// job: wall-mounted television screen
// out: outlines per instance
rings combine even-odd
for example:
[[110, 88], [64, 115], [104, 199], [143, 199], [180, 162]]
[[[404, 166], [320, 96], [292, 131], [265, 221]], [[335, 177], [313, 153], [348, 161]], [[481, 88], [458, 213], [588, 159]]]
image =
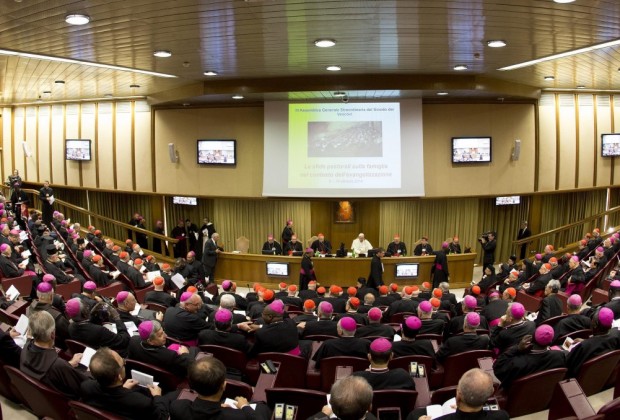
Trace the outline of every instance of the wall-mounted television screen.
[[85, 139], [66, 139], [65, 147], [66, 153], [66, 160], [87, 161], [91, 161], [91, 140]]
[[289, 263], [273, 262], [266, 262], [266, 273], [268, 277], [289, 277]]
[[395, 264], [395, 278], [405, 279], [416, 278], [418, 277], [418, 273], [419, 263], [403, 263], [401, 264]]
[[502, 197], [496, 197], [496, 204], [497, 206], [504, 205], [515, 205], [520, 204], [520, 196], [506, 196]]
[[173, 196], [173, 204], [190, 205], [196, 206], [197, 204], [197, 197], [193, 197]]
[[452, 137], [452, 163], [489, 163], [492, 159], [492, 146], [491, 137]]
[[221, 165], [236, 166], [236, 140], [197, 140], [197, 160], [198, 164], [213, 165]]
[[616, 156], [620, 156], [620, 134], [602, 134], [601, 137], [602, 157]]

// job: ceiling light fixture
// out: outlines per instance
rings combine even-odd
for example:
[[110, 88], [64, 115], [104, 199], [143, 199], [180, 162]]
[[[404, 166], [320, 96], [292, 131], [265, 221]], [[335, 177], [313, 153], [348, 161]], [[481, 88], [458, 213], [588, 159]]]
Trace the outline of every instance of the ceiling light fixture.
[[333, 96], [336, 97], [342, 97], [347, 96], [346, 92], [341, 91], [337, 91], [333, 93]]
[[571, 3], [575, 1], [576, 0], [552, 0], [556, 3], [563, 4]]
[[[16, 56], [21, 57], [42, 60], [67, 63], [107, 69], [130, 72], [165, 78], [176, 78], [177, 76], [168, 74], [126, 67], [79, 60], [68, 58], [44, 55], [40, 54], [29, 53], [3, 49], [0, 49], [0, 55]], [[63, 82], [61, 81], [56, 81], [55, 83]]]
[[555, 77], [553, 76], [545, 76], [544, 79], [546, 81], [554, 81], [555, 79]]
[[532, 60], [516, 64], [501, 68], [497, 69], [500, 71], [505, 71], [517, 69], [534, 65], [545, 62], [567, 57], [585, 53], [593, 51], [618, 45], [620, 45], [620, 39], [614, 40], [581, 48], [560, 53]]
[[240, 95], [241, 94], [237, 94], [233, 96], [232, 95], [232, 99], [239, 100], [244, 99], [244, 96]]
[[65, 17], [65, 22], [72, 25], [84, 25], [89, 23], [90, 21], [90, 17], [86, 15], [80, 14], [70, 14]]
[[583, 85], [579, 85], [575, 87], [578, 89], [583, 89], [587, 88]]
[[217, 72], [213, 71], [205, 71], [203, 74], [206, 76], [217, 76], [218, 74]]
[[342, 69], [341, 66], [337, 65], [331, 65], [326, 67], [326, 70], [331, 71], [340, 71]]
[[505, 41], [501, 40], [490, 40], [488, 41], [487, 42], [487, 46], [493, 48], [499, 48], [504, 47], [507, 45]]
[[168, 58], [172, 56], [172, 52], [167, 50], [157, 50], [153, 52], [153, 54], [154, 56], [160, 58]]
[[316, 47], [324, 48], [327, 48], [332, 47], [336, 45], [336, 41], [332, 39], [319, 39], [313, 42]]
[[133, 88], [140, 88], [141, 86], [137, 84], [132, 84], [128, 87]]
[[65, 81], [63, 80], [57, 80], [53, 83], [58, 84], [65, 84]]
[[437, 92], [437, 95], [440, 96], [445, 96], [449, 94], [450, 93], [443, 91]]
[[42, 94], [51, 94], [51, 91], [47, 90], [42, 92], [44, 93]]
[[454, 66], [453, 69], [457, 71], [463, 71], [468, 69], [468, 66], [463, 64], [459, 64]]

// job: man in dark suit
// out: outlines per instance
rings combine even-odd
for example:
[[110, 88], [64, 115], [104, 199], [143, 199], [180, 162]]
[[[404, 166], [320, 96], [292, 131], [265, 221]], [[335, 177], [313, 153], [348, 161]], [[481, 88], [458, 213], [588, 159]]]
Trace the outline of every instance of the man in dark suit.
[[443, 361], [448, 356], [472, 350], [485, 350], [489, 348], [489, 335], [478, 335], [476, 331], [481, 326], [481, 317], [475, 312], [470, 312], [460, 319], [462, 319], [463, 334], [449, 337], [441, 346], [436, 355], [438, 361]]
[[154, 278], [153, 282], [154, 290], [147, 292], [145, 296], [145, 303], [153, 303], [169, 307], [177, 306], [177, 299], [168, 293], [164, 291], [165, 283], [164, 278], [160, 276]]
[[316, 363], [316, 369], [320, 368], [320, 362], [323, 358], [339, 356], [345, 356], [366, 358], [369, 350], [370, 340], [355, 337], [356, 327], [357, 329], [356, 321], [350, 317], [346, 316], [338, 321], [337, 328], [339, 338], [330, 339], [323, 342], [313, 357]]
[[328, 335], [338, 337], [337, 326], [337, 322], [333, 318], [333, 307], [331, 303], [323, 301], [318, 304], [318, 321], [309, 321], [305, 323], [300, 323], [298, 327], [302, 330], [301, 335], [302, 338], [311, 335]]
[[487, 235], [480, 238], [479, 239], [483, 249], [483, 266], [485, 267], [489, 265], [493, 265], [495, 260], [495, 254], [496, 244], [495, 232], [491, 232]]
[[380, 259], [384, 257], [385, 253], [383, 248], [379, 248], [376, 254], [372, 257], [370, 272], [367, 283], [368, 287], [376, 289], [380, 286], [384, 284], [382, 278], [383, 273], [384, 269], [383, 264]]
[[549, 280], [545, 289], [545, 297], [542, 301], [535, 323], [538, 326], [544, 321], [550, 318], [562, 315], [563, 311], [563, 303], [557, 295], [560, 290], [560, 282], [557, 280]]
[[180, 307], [172, 307], [168, 308], [164, 316], [163, 324], [166, 333], [172, 337], [192, 345], [196, 345], [198, 334], [201, 330], [208, 328], [208, 326], [200, 311], [202, 307], [203, 303], [201, 298], [198, 294], [194, 294], [190, 292], [184, 292], [180, 298]]
[[[520, 240], [525, 239], [531, 236], [531, 232], [529, 228], [528, 229], [528, 225], [527, 221], [523, 221], [517, 235], [517, 240]], [[527, 243], [525, 243], [520, 246], [520, 259], [523, 260], [526, 256]]]
[[204, 275], [209, 278], [209, 282], [215, 281], [215, 268], [217, 260], [218, 254], [222, 252], [222, 248], [218, 247], [217, 243], [220, 237], [218, 233], [214, 233], [210, 239], [206, 241], [203, 252], [202, 258], [202, 262], [204, 266]]
[[125, 380], [125, 363], [121, 356], [115, 351], [106, 348], [98, 350], [92, 358], [89, 366], [91, 373], [95, 380], [88, 380], [82, 383], [81, 388], [83, 402], [96, 408], [105, 410], [125, 418], [148, 418], [154, 420], [166, 420], [168, 416], [169, 403], [178, 396], [178, 392], [171, 393], [165, 396], [161, 395], [161, 388], [155, 385], [149, 385], [144, 393], [142, 387], [138, 386], [138, 382], [132, 379]]
[[259, 326], [253, 325], [247, 328], [255, 329], [255, 342], [249, 353], [249, 357], [251, 358], [261, 353], [270, 352], [281, 352], [296, 355], [302, 355], [302, 349], [300, 349], [296, 323], [290, 318], [284, 319], [284, 306], [281, 301], [277, 300], [264, 308], [262, 316], [265, 323], [262, 328], [256, 328]]
[[364, 377], [374, 390], [395, 389], [404, 389], [415, 390], [415, 384], [408, 372], [401, 368], [388, 369], [388, 362], [393, 358], [392, 345], [388, 339], [384, 338], [377, 338], [371, 343], [368, 358], [370, 362], [370, 367], [368, 370], [355, 372], [351, 375]]
[[225, 420], [241, 420], [246, 419], [267, 420], [271, 419], [271, 413], [265, 404], [260, 403], [256, 404], [255, 409], [251, 407], [246, 398], [237, 396], [235, 399], [237, 408], [222, 406], [221, 401], [226, 384], [226, 368], [222, 362], [212, 357], [205, 357], [191, 364], [188, 371], [189, 387], [200, 395], [195, 400], [181, 399], [172, 402], [170, 406], [170, 420], [212, 419]]
[[199, 332], [198, 337], [198, 345], [216, 345], [225, 347], [247, 353], [250, 347], [248, 342], [242, 334], [232, 332], [233, 314], [230, 310], [221, 308], [216, 311], [213, 317], [213, 321], [214, 329], [205, 329]]

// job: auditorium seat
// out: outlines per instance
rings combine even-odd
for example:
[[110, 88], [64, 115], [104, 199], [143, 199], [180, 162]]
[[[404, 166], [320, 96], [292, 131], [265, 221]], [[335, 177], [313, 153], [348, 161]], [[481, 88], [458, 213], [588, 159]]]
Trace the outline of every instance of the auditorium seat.
[[516, 294], [515, 302], [521, 303], [528, 312], [537, 312], [541, 305], [542, 299], [538, 297], [530, 295], [522, 290], [521, 290]]
[[601, 407], [597, 413], [599, 415], [604, 415], [605, 420], [617, 420], [620, 416], [620, 398], [617, 398]]
[[431, 397], [431, 404], [437, 404], [441, 405], [450, 399], [456, 397], [456, 393], [457, 385], [452, 385], [454, 386], [444, 387], [436, 390], [432, 392]]
[[306, 419], [320, 411], [327, 403], [327, 394], [324, 392], [312, 390], [292, 388], [272, 388], [266, 390], [267, 404], [272, 411], [277, 403], [283, 403], [296, 406], [298, 409], [296, 419]]
[[397, 313], [390, 316], [389, 323], [395, 323], [399, 324], [403, 322], [407, 317], [413, 316], [417, 316], [417, 314], [409, 312], [399, 312], [401, 313]]
[[620, 361], [620, 350], [616, 350], [595, 357], [583, 363], [576, 378], [587, 397], [599, 392], [603, 389], [607, 381]]
[[557, 368], [531, 374], [515, 380], [512, 384], [507, 393], [502, 387], [495, 393], [501, 408], [507, 411], [511, 418], [542, 411], [548, 408], [555, 388], [562, 379], [566, 376], [567, 368]]
[[560, 291], [555, 295], [562, 301], [562, 311], [564, 314], [568, 313], [568, 299], [570, 296], [564, 292]]
[[137, 302], [141, 304], [144, 303], [146, 293], [147, 293], [154, 290], [154, 286], [152, 284], [142, 289], [133, 289], [134, 294], [137, 301]]
[[123, 283], [119, 282], [115, 282], [108, 286], [101, 288], [96, 289], [96, 293], [102, 296], [109, 298], [115, 298], [117, 294], [125, 289]]
[[591, 329], [585, 329], [583, 330], [578, 330], [562, 336], [558, 338], [555, 342], [557, 344], [562, 345], [565, 340], [567, 337], [571, 337], [572, 339], [581, 338], [585, 339], [589, 338], [592, 334], [593, 333]]
[[336, 356], [321, 359], [320, 367], [321, 383], [321, 390], [325, 392], [329, 392], [335, 380], [336, 366], [351, 366], [353, 371], [353, 372], [366, 370], [369, 366], [369, 362], [368, 359], [345, 356]]
[[[246, 374], [247, 359], [245, 353], [238, 350], [216, 345], [200, 345], [199, 347], [202, 352], [210, 353], [224, 364], [229, 372], [234, 375], [242, 376]], [[256, 374], [252, 383], [254, 383], [258, 377], [258, 370], [256, 370]], [[233, 371], [229, 371], [229, 369], [233, 369]]]
[[17, 389], [20, 395], [24, 397], [28, 405], [35, 415], [40, 418], [65, 419], [73, 419], [74, 417], [70, 410], [68, 398], [37, 380], [31, 378], [17, 369], [9, 366], [4, 367], [11, 381]]
[[389, 369], [401, 368], [408, 372], [409, 372], [410, 368], [410, 363], [413, 362], [424, 365], [427, 376], [430, 376], [431, 371], [433, 367], [433, 360], [430, 356], [416, 355], [412, 355], [408, 356], [405, 356], [393, 358], [389, 363], [388, 366]]
[[76, 401], [70, 401], [69, 404], [73, 413], [78, 420], [122, 420], [122, 418], [114, 415], [106, 411], [100, 410], [89, 405]]
[[0, 359], [0, 394], [9, 400], [18, 403], [22, 403], [27, 406], [27, 402], [19, 393], [15, 386], [11, 381], [8, 375], [6, 370], [4, 369], [6, 365]]
[[58, 284], [55, 289], [56, 293], [62, 296], [65, 301], [69, 300], [74, 293], [78, 294], [81, 293], [82, 285], [79, 279], [75, 279], [70, 282], [65, 284]]
[[376, 415], [379, 408], [400, 408], [401, 418], [406, 418], [408, 414], [416, 408], [416, 403], [418, 392], [414, 390], [409, 390], [396, 389], [392, 390], [379, 390], [373, 391], [372, 409], [372, 413]]
[[167, 307], [163, 305], [155, 303], [148, 303], [148, 302], [144, 304], [148, 310], [159, 311], [163, 313], [165, 313], [167, 309]]
[[125, 359], [126, 378], [131, 378], [131, 371], [135, 370], [154, 377], [154, 382], [159, 382], [159, 387], [162, 389], [163, 393], [174, 391], [180, 386], [185, 385], [186, 387], [186, 378], [179, 377], [164, 369], [157, 366], [130, 359]]
[[439, 334], [433, 334], [427, 333], [429, 334], [419, 334], [416, 336], [416, 340], [423, 340], [425, 339], [434, 341], [438, 344], [436, 345], [441, 345], [443, 340], [443, 335]]
[[337, 338], [339, 337], [328, 335], [320, 334], [316, 334], [314, 335], [310, 335], [306, 336], [303, 338], [304, 340], [320, 342], [325, 341], [331, 339]]
[[7, 291], [12, 285], [18, 290], [21, 297], [26, 297], [30, 296], [32, 291], [33, 285], [33, 281], [32, 276], [28, 275], [23, 276], [11, 278], [5, 277], [0, 280], [2, 290]]
[[10, 313], [3, 309], [0, 309], [0, 322], [6, 323], [7, 324], [11, 326], [15, 326], [19, 320], [19, 316], [16, 315], [12, 313]]
[[561, 315], [549, 318], [543, 321], [540, 325], [548, 325], [552, 327], [553, 327], [560, 321], [566, 318], [569, 315], [563, 314]]
[[88, 347], [87, 345], [76, 340], [69, 339], [65, 339], [65, 343], [67, 347], [67, 352], [71, 357], [75, 354], [78, 353], [83, 353], [86, 347]]
[[258, 354], [258, 362], [259, 364], [269, 360], [280, 363], [278, 370], [281, 374], [277, 375], [276, 381], [273, 387], [282, 388], [305, 388], [306, 373], [308, 366], [308, 360], [303, 357], [284, 353], [270, 352]]
[[554, 391], [549, 407], [549, 411], [548, 420], [554, 420], [574, 416], [579, 419], [587, 418], [596, 414], [596, 413], [576, 379], [572, 378], [559, 382]]
[[228, 398], [233, 399], [239, 396], [247, 399], [248, 401], [252, 401], [253, 390], [251, 386], [244, 382], [228, 379], [226, 379], [226, 386], [222, 398]]
[[442, 387], [457, 385], [459, 380], [464, 373], [470, 369], [479, 367], [478, 358], [493, 357], [493, 352], [489, 350], [474, 350], [448, 356], [443, 363], [444, 375]]
[[604, 290], [599, 288], [595, 288], [592, 293], [591, 298], [592, 305], [599, 305], [603, 303], [605, 303], [609, 301], [609, 296], [608, 292]]

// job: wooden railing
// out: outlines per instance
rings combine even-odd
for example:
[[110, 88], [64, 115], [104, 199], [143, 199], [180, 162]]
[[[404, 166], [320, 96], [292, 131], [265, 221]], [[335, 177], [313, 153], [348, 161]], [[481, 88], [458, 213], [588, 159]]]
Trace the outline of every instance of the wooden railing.
[[[159, 261], [174, 262], [173, 254], [171, 251], [172, 244], [176, 244], [180, 241], [174, 238], [159, 234], [121, 222], [59, 199], [55, 199], [54, 204], [54, 208], [64, 214], [66, 218], [71, 218], [73, 222], [79, 222], [82, 228], [82, 232], [86, 232], [89, 223], [96, 227], [103, 232], [104, 236], [108, 237], [118, 244], [124, 247], [126, 243], [121, 239], [116, 239], [109, 233], [118, 230], [113, 228], [123, 229], [132, 232], [132, 239], [135, 244], [135, 234], [140, 233], [149, 236], [149, 249], [145, 250], [145, 253], [154, 255]], [[34, 197], [34, 202], [30, 203], [29, 207], [40, 209], [39, 190], [22, 188], [22, 190]], [[162, 241], [162, 253], [157, 253], [152, 251], [152, 239], [158, 239]], [[2, 186], [4, 193], [8, 194], [8, 187]], [[10, 196], [7, 196], [7, 201], [10, 201]], [[76, 215], [85, 216], [87, 217], [76, 217]]]
[[[606, 225], [612, 227], [614, 231], [620, 229], [618, 225], [620, 221], [620, 205], [605, 211], [572, 223], [567, 224], [544, 232], [533, 235], [525, 239], [512, 241], [514, 254], [519, 256], [519, 250], [522, 244], [528, 244], [529, 255], [538, 252], [542, 253], [546, 244], [553, 244], [557, 253], [562, 252], [571, 252], [578, 248], [579, 242], [587, 232], [591, 232], [594, 228], [599, 228], [602, 237], [610, 236], [604, 229]], [[604, 224], [607, 217], [608, 223]]]

